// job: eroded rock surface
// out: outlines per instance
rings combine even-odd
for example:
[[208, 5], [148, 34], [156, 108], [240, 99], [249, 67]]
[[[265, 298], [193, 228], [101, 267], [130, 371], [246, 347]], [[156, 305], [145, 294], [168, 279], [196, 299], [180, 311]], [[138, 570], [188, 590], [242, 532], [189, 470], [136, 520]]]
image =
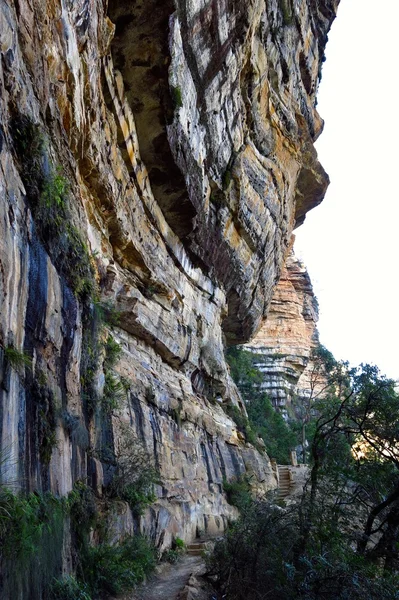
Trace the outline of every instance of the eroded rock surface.
[[[249, 341], [265, 316], [287, 252], [293, 228], [304, 220], [305, 212], [321, 201], [329, 180], [316, 158], [313, 142], [323, 127], [314, 104], [328, 30], [339, 0], [222, 1], [190, 0], [137, 2], [92, 0], [20, 0], [0, 3], [0, 168], [0, 342], [2, 353], [0, 430], [2, 447], [9, 452], [1, 481], [18, 481], [21, 488], [67, 494], [77, 480], [87, 481], [100, 496], [111, 475], [105, 455], [113, 452], [126, 426], [142, 441], [159, 466], [161, 477], [157, 501], [141, 520], [142, 529], [151, 533], [160, 547], [167, 547], [174, 535], [190, 541], [198, 532], [219, 533], [236, 510], [227, 503], [222, 490], [223, 479], [251, 471], [265, 490], [276, 485], [268, 457], [238, 437], [236, 425], [222, 408], [227, 402], [243, 407], [224, 360], [224, 344]], [[104, 409], [104, 351], [94, 346], [110, 332], [123, 350], [115, 371], [124, 378], [125, 399]], [[40, 202], [31, 180], [48, 180], [57, 167], [68, 184], [68, 226], [63, 222], [60, 199], [47, 206], [56, 213], [51, 226], [37, 208]], [[42, 142], [21, 149], [15, 141], [29, 122]], [[118, 316], [99, 332], [98, 306], [105, 303]], [[8, 347], [27, 354], [32, 363], [17, 368], [6, 357]], [[79, 265], [79, 255], [93, 267], [95, 283], [90, 289]], [[123, 527], [132, 528], [131, 518], [121, 511]]]
[[[312, 383], [310, 379], [314, 370], [312, 359], [312, 352], [320, 343], [317, 329], [318, 313], [318, 305], [310, 278], [304, 265], [291, 251], [288, 257], [279, 282], [275, 289], [267, 318], [256, 336], [245, 348], [257, 354], [256, 366], [263, 375], [262, 387], [272, 400], [275, 407], [285, 414], [289, 411], [294, 416], [292, 409], [293, 400], [300, 404], [302, 399], [308, 397], [311, 393]], [[312, 385], [317, 385], [319, 391], [320, 381], [314, 381]]]

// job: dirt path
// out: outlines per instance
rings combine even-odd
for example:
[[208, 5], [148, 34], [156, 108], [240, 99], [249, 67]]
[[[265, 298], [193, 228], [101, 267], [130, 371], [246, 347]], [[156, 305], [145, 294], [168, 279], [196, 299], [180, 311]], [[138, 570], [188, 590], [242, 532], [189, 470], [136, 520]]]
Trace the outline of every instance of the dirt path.
[[135, 591], [134, 595], [130, 597], [130, 600], [176, 600], [178, 594], [184, 587], [192, 574], [200, 570], [204, 563], [202, 556], [193, 556], [185, 555], [175, 564], [166, 564], [162, 566], [162, 571], [156, 575], [142, 588]]

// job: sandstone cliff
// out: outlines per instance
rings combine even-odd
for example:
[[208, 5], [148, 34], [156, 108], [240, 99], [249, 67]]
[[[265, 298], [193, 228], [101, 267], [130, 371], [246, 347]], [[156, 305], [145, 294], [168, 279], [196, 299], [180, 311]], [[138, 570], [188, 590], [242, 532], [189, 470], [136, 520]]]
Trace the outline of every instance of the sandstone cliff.
[[[224, 345], [249, 341], [266, 314], [288, 250], [293, 228], [302, 222], [307, 211], [321, 201], [329, 181], [312, 147], [323, 126], [316, 109], [316, 94], [326, 40], [339, 0], [286, 0], [138, 2], [91, 0], [3, 0], [0, 5], [0, 187], [0, 272], [1, 444], [7, 459], [2, 469], [2, 482], [17, 481], [21, 488], [67, 494], [77, 480], [87, 481], [100, 494], [111, 476], [105, 454], [114, 454], [126, 425], [156, 459], [162, 482], [157, 491], [158, 500], [141, 523], [163, 547], [176, 535], [190, 540], [198, 531], [219, 532], [234, 511], [222, 494], [222, 480], [251, 470], [265, 490], [276, 485], [268, 457], [240, 439], [222, 405], [242, 403], [224, 361]], [[109, 332], [123, 351], [110, 380], [107, 376], [106, 340]], [[101, 400], [112, 381], [123, 384], [125, 396], [107, 403]], [[133, 527], [129, 517], [119, 527]]]
[[245, 347], [256, 354], [257, 359], [256, 366], [262, 374], [263, 378], [262, 388], [266, 391], [276, 408], [284, 414], [290, 413], [294, 416], [293, 400], [298, 404], [310, 394], [312, 385], [309, 380], [314, 370], [311, 353], [319, 344], [317, 327], [318, 315], [318, 305], [309, 276], [303, 263], [291, 252], [286, 261], [280, 280], [275, 289], [267, 317], [257, 335]]

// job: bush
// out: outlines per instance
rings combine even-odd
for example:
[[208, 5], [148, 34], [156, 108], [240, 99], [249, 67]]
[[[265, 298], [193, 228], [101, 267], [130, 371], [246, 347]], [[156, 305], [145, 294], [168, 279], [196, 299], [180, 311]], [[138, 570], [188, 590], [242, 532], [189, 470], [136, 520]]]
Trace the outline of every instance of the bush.
[[248, 475], [241, 475], [241, 476], [234, 478], [229, 481], [223, 479], [223, 488], [227, 496], [227, 500], [231, 505], [235, 506], [241, 510], [243, 510], [252, 503], [253, 499], [251, 492], [250, 479]]
[[121, 545], [113, 546], [104, 543], [87, 549], [82, 557], [80, 571], [83, 579], [94, 597], [110, 594], [115, 595], [130, 591], [148, 575], [152, 572], [156, 565], [157, 555], [155, 548], [143, 536], [135, 536], [125, 540]]
[[43, 591], [48, 588], [52, 579], [58, 575], [61, 570], [64, 527], [64, 520], [67, 508], [65, 501], [56, 498], [50, 494], [14, 494], [9, 490], [0, 488], [0, 558], [2, 578], [2, 598], [29, 598], [36, 600], [43, 598]]
[[87, 592], [86, 587], [72, 576], [68, 576], [61, 579], [54, 580], [51, 587], [50, 598], [52, 600], [91, 600], [91, 595]]
[[162, 560], [166, 561], [172, 564], [176, 563], [182, 556], [185, 553], [186, 549], [184, 541], [181, 538], [177, 537], [172, 541], [172, 548], [163, 553]]
[[263, 452], [263, 447], [259, 443], [257, 436], [255, 432], [252, 428], [249, 420], [247, 416], [236, 406], [232, 405], [227, 405], [226, 410], [227, 414], [233, 419], [237, 426], [240, 431], [245, 435], [246, 441], [259, 448], [257, 449]]
[[363, 600], [367, 597], [371, 600], [392, 600], [399, 597], [397, 576], [385, 576], [374, 566], [367, 563], [362, 557], [358, 556], [342, 538], [338, 540], [335, 535], [332, 545], [325, 541], [323, 550], [316, 544], [305, 553], [298, 556], [297, 551], [300, 534], [300, 521], [298, 507], [283, 509], [266, 502], [257, 502], [248, 507], [242, 517], [231, 526], [224, 540], [217, 542], [213, 553], [208, 559], [208, 570], [213, 577], [220, 594], [232, 600], [257, 600], [261, 599], [290, 600]]
[[7, 346], [9, 347], [4, 348], [4, 357], [7, 364], [12, 368], [20, 374], [25, 368], [31, 369], [32, 365], [32, 360], [30, 356], [18, 350], [11, 346]]
[[111, 414], [120, 408], [121, 404], [127, 397], [127, 390], [123, 381], [116, 376], [109, 372], [105, 372], [105, 383], [103, 396], [101, 400], [102, 408], [107, 414]]
[[151, 504], [155, 501], [156, 497], [154, 493], [154, 485], [160, 484], [159, 473], [153, 461], [142, 442], [136, 437], [128, 427], [122, 429], [119, 438], [119, 445], [116, 451], [115, 471], [113, 478], [106, 491], [109, 496], [119, 498], [128, 502], [133, 514], [137, 517], [141, 515], [147, 506]]

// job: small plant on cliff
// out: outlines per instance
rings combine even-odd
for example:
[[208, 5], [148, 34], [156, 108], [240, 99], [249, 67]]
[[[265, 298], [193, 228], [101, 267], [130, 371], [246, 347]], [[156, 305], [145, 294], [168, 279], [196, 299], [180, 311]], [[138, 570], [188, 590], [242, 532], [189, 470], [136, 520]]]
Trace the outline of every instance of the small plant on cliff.
[[123, 380], [109, 372], [105, 372], [105, 379], [104, 392], [101, 401], [102, 408], [107, 414], [111, 414], [119, 409], [123, 401], [126, 400], [127, 394], [127, 389]]
[[293, 23], [294, 15], [291, 0], [280, 0], [280, 5], [283, 17], [283, 24], [288, 26], [292, 24]]
[[20, 115], [13, 120], [11, 129], [13, 134], [14, 146], [20, 165], [21, 174], [38, 233], [57, 268], [68, 282], [74, 292], [80, 299], [85, 300], [94, 293], [96, 287], [92, 262], [89, 255], [87, 247], [79, 231], [71, 224], [72, 216], [70, 202], [70, 186], [60, 167], [51, 166], [47, 153], [45, 139], [38, 126], [28, 116]]
[[32, 368], [32, 360], [30, 356], [22, 352], [11, 346], [4, 348], [4, 357], [7, 364], [12, 368], [20, 374], [25, 368]]
[[159, 472], [144, 445], [134, 434], [130, 428], [123, 426], [119, 436], [115, 455], [114, 474], [113, 478], [106, 491], [110, 497], [117, 497], [128, 502], [134, 515], [138, 516], [142, 514], [146, 507], [153, 503], [156, 498], [154, 491], [154, 486], [160, 484]]
[[180, 87], [175, 86], [171, 86], [171, 94], [173, 103], [175, 110], [180, 109], [183, 105], [183, 100], [182, 91]]

